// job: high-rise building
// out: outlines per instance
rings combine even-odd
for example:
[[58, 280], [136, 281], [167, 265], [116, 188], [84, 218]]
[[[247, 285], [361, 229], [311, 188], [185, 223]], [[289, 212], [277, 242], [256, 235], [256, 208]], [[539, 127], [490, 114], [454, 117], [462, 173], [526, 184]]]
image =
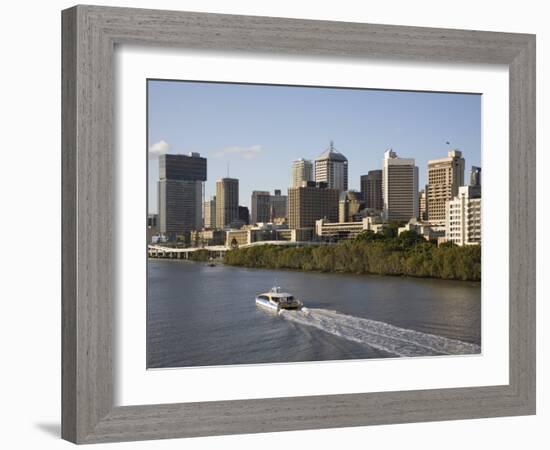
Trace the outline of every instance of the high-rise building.
[[460, 186], [464, 185], [464, 169], [465, 161], [460, 151], [456, 150], [448, 151], [448, 157], [429, 161], [428, 166], [427, 204], [428, 212], [428, 219], [432, 224], [441, 225], [445, 224], [446, 210], [446, 202], [458, 195], [458, 190]]
[[382, 211], [383, 207], [382, 182], [382, 170], [371, 170], [366, 175], [362, 175], [360, 178], [361, 193], [365, 202], [365, 207], [371, 209]]
[[316, 220], [325, 218], [332, 223], [338, 221], [338, 210], [339, 190], [327, 188], [326, 183], [308, 182], [304, 182], [301, 187], [288, 188], [288, 216], [290, 229], [309, 228], [315, 227]]
[[172, 239], [179, 235], [184, 234], [202, 227], [202, 206], [203, 184], [207, 177], [207, 160], [195, 152], [188, 155], [178, 155], [166, 154], [159, 157], [158, 205], [159, 209], [159, 223], [160, 233]]
[[329, 148], [318, 156], [315, 161], [315, 181], [327, 183], [328, 189], [336, 189], [342, 191], [348, 191], [348, 162], [346, 157], [341, 153], [335, 150], [333, 143], [331, 140]]
[[271, 203], [271, 198], [270, 192], [266, 191], [253, 191], [251, 197], [251, 215], [250, 220], [252, 224], [270, 221]]
[[389, 221], [407, 221], [414, 217], [418, 217], [418, 169], [413, 158], [399, 158], [393, 150], [389, 149], [384, 154], [382, 179], [383, 187], [384, 213], [384, 218]]
[[187, 155], [177, 154], [164, 154], [159, 157], [159, 179], [181, 180], [194, 181], [206, 181], [207, 177], [207, 162], [206, 158], [200, 156], [200, 153], [192, 152]]
[[359, 221], [363, 218], [359, 218], [359, 211], [364, 208], [364, 204], [363, 199], [360, 193], [355, 191], [344, 191], [340, 193], [339, 202], [339, 222], [350, 222]]
[[204, 228], [211, 229], [216, 228], [216, 196], [212, 196], [210, 199], [204, 202]]
[[243, 222], [244, 225], [248, 225], [250, 223], [250, 219], [249, 208], [245, 206], [239, 206], [238, 209], [238, 219]]
[[239, 180], [232, 178], [223, 178], [216, 181], [216, 228], [222, 229], [230, 225], [233, 221], [238, 220], [239, 184]]
[[457, 196], [446, 203], [446, 215], [445, 234], [447, 241], [452, 242], [460, 246], [481, 244], [481, 186], [461, 186]]
[[481, 167], [473, 166], [471, 167], [470, 176], [470, 180], [469, 182], [470, 186], [481, 186]]
[[297, 160], [293, 161], [292, 165], [291, 178], [291, 187], [300, 187], [304, 181], [305, 182], [313, 181], [313, 165], [311, 161], [302, 158]]
[[276, 189], [270, 199], [271, 204], [270, 209], [270, 222], [272, 222], [276, 219], [282, 219], [287, 218], [287, 205], [288, 201], [287, 195], [281, 195], [281, 190]]
[[423, 189], [419, 192], [419, 219], [422, 221], [427, 221], [428, 219], [427, 202], [427, 198], [426, 191], [427, 190]]

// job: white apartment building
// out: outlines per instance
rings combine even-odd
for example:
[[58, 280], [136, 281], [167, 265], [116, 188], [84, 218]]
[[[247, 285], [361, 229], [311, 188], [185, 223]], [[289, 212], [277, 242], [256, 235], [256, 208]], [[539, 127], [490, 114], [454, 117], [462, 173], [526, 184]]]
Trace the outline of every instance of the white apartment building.
[[446, 240], [460, 246], [467, 245], [479, 245], [481, 242], [481, 190], [480, 186], [461, 186], [457, 196], [446, 203]]

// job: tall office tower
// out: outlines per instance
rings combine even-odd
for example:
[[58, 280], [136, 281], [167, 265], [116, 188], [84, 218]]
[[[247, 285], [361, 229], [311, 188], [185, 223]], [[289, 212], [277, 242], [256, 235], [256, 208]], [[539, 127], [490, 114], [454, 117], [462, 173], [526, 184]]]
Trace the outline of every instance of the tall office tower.
[[204, 202], [204, 228], [211, 229], [216, 227], [216, 196], [212, 196], [211, 199]]
[[473, 166], [471, 167], [470, 176], [470, 183], [469, 181], [470, 186], [481, 186], [481, 167]]
[[303, 158], [293, 161], [292, 165], [291, 178], [291, 187], [300, 187], [304, 181], [305, 182], [313, 181], [313, 163], [309, 160]]
[[174, 155], [168, 154], [159, 156], [158, 206], [159, 210], [159, 223], [160, 233], [172, 239], [179, 235], [202, 228], [202, 204], [203, 184], [207, 177], [207, 160], [195, 152], [188, 155]]
[[422, 221], [428, 221], [427, 200], [426, 191], [427, 190], [423, 189], [419, 192], [419, 219]]
[[427, 189], [428, 211], [428, 219], [433, 225], [445, 225], [446, 209], [446, 202], [458, 195], [458, 190], [460, 186], [464, 185], [464, 171], [465, 161], [460, 151], [456, 150], [448, 151], [448, 157], [435, 160], [428, 161], [428, 185]]
[[287, 195], [281, 195], [281, 190], [276, 189], [273, 194], [270, 198], [271, 203], [270, 212], [270, 222], [272, 222], [276, 219], [282, 219], [287, 218], [287, 199], [288, 201]]
[[344, 191], [340, 193], [339, 202], [339, 222], [352, 222], [357, 220], [359, 212], [364, 206], [364, 202], [362, 197], [360, 193], [355, 191]]
[[393, 150], [389, 149], [384, 153], [383, 168], [383, 180], [384, 218], [389, 221], [407, 221], [414, 217], [418, 217], [418, 169], [413, 158], [399, 158]]
[[238, 209], [238, 219], [243, 222], [244, 225], [248, 225], [250, 223], [250, 219], [249, 208], [245, 206], [239, 206]]
[[270, 192], [266, 191], [253, 191], [251, 197], [251, 215], [250, 220], [252, 224], [263, 222], [270, 222], [271, 197]]
[[460, 246], [481, 244], [481, 186], [461, 186], [457, 196], [446, 203], [446, 215], [445, 234], [448, 241]]
[[232, 178], [223, 178], [216, 181], [216, 228], [221, 229], [230, 225], [233, 221], [238, 220], [239, 184], [239, 180]]
[[301, 187], [288, 188], [288, 216], [290, 229], [311, 228], [315, 227], [316, 220], [325, 218], [330, 222], [336, 222], [338, 219], [338, 212], [339, 190], [328, 188], [327, 183], [308, 182], [304, 182]]
[[383, 207], [382, 182], [382, 170], [370, 170], [367, 174], [360, 177], [361, 193], [365, 202], [365, 207], [371, 209], [382, 211]]
[[333, 143], [331, 140], [329, 148], [317, 157], [315, 161], [315, 182], [326, 182], [329, 189], [337, 189], [341, 191], [348, 191], [348, 162], [346, 157], [341, 153], [335, 150]]

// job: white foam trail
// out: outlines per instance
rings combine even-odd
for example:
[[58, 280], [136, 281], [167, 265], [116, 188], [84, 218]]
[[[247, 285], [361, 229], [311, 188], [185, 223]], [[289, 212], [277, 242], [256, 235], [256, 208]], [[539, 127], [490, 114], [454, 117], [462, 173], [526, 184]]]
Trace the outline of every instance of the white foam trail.
[[362, 343], [377, 349], [402, 357], [441, 355], [480, 354], [480, 346], [444, 337], [401, 328], [382, 322], [341, 314], [337, 312], [324, 309], [314, 309], [304, 308], [300, 311], [289, 311], [281, 310], [280, 316], [295, 323], [314, 327], [318, 329], [354, 342]]

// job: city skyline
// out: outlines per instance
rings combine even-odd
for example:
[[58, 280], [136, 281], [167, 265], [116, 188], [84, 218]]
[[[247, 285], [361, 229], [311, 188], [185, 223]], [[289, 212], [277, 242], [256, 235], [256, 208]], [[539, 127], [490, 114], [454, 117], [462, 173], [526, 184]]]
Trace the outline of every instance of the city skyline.
[[466, 159], [466, 171], [472, 166], [480, 166], [481, 118], [480, 96], [471, 94], [456, 94], [253, 85], [168, 81], [149, 81], [149, 178], [148, 182], [149, 212], [157, 213], [158, 154], [198, 152], [208, 160], [208, 178], [205, 184], [205, 198], [215, 195], [215, 184], [218, 179], [228, 176], [239, 179], [239, 204], [250, 208], [252, 190], [273, 191], [279, 188], [285, 195], [290, 183], [292, 161], [301, 158], [314, 160], [334, 142], [335, 149], [345, 155], [349, 162], [349, 189], [360, 191], [360, 176], [381, 168], [384, 151], [391, 147], [403, 158], [414, 158], [419, 171], [419, 189], [427, 183], [427, 161], [444, 157], [450, 149], [459, 148]]
[[[176, 82], [155, 82], [149, 90], [149, 205], [158, 199], [160, 212], [147, 214], [148, 336], [148, 368], [372, 358], [481, 354], [482, 167], [480, 159], [481, 97], [468, 95]], [[457, 291], [461, 279], [471, 295]], [[399, 292], [394, 287], [406, 277], [406, 283]]]

